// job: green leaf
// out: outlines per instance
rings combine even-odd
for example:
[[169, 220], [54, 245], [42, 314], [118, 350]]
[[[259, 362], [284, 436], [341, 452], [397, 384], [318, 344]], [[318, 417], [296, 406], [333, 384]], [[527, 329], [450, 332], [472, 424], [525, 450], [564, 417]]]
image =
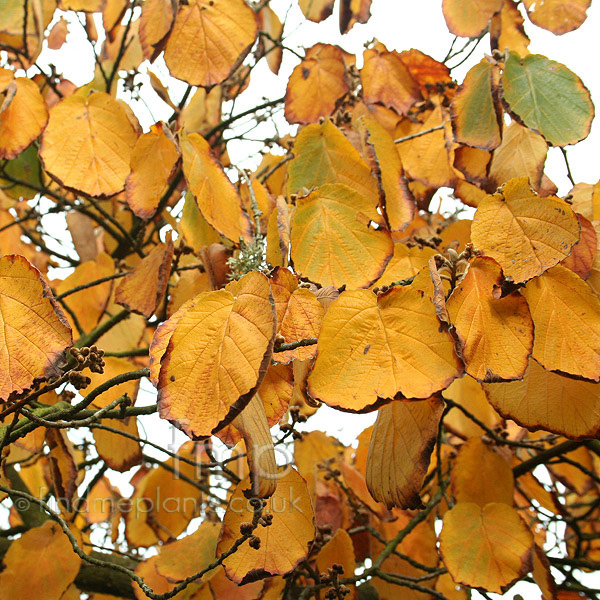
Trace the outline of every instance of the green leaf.
[[456, 141], [474, 147], [486, 150], [492, 150], [499, 146], [501, 142], [500, 128], [502, 111], [497, 101], [497, 70], [487, 59], [483, 59], [468, 72], [463, 83], [458, 90], [454, 98], [451, 109], [452, 123]]
[[[0, 168], [7, 176], [38, 188], [42, 188], [42, 172], [37, 148], [35, 144], [31, 144], [29, 147], [15, 158], [11, 160], [0, 161]], [[25, 185], [15, 184], [10, 181], [0, 178], [0, 188], [10, 197], [17, 200], [21, 198], [28, 200], [33, 198], [39, 192]]]
[[588, 136], [594, 115], [594, 108], [589, 92], [578, 77], [566, 67], [541, 55], [531, 55], [521, 58], [512, 51], [506, 59], [502, 81], [503, 97], [510, 111], [519, 121], [542, 134], [554, 147], [577, 143]]

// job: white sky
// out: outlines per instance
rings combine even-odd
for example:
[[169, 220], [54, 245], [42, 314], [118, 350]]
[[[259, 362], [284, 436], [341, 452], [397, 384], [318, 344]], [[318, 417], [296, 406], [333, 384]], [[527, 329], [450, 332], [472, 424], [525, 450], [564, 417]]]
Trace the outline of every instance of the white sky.
[[[286, 45], [296, 49], [310, 46], [318, 42], [337, 44], [347, 51], [358, 55], [358, 67], [362, 64], [362, 53], [365, 43], [376, 37], [390, 49], [401, 51], [416, 48], [439, 60], [444, 58], [453, 39], [444, 21], [439, 0], [402, 1], [398, 0], [373, 0], [371, 20], [365, 25], [356, 25], [345, 37], [339, 34], [337, 18], [337, 4], [332, 17], [318, 25], [304, 20], [296, 5], [289, 13], [285, 31]], [[600, 55], [600, 1], [588, 9], [588, 19], [580, 29], [562, 36], [556, 36], [526, 21], [525, 28], [531, 39], [530, 52], [542, 54], [564, 64], [578, 75], [590, 91], [594, 101], [600, 99], [600, 70], [597, 65]], [[39, 61], [43, 66], [53, 62], [59, 72], [79, 86], [91, 81], [94, 67], [94, 59], [81, 26], [73, 22], [66, 44], [58, 51], [46, 49]], [[286, 52], [279, 76], [273, 75], [264, 61], [253, 71], [250, 86], [236, 103], [236, 113], [259, 104], [263, 96], [273, 99], [284, 95], [288, 76], [300, 59]], [[576, 182], [595, 183], [600, 177], [600, 124], [597, 118], [588, 139], [567, 150], [572, 173]], [[310, 422], [311, 428], [319, 428], [350, 444], [356, 435], [374, 421], [376, 412], [366, 415], [349, 415], [323, 406]], [[139, 101], [132, 106], [145, 132], [155, 120], [167, 120], [172, 112], [146, 83], [142, 91], [149, 109]], [[141, 419], [147, 435], [154, 441], [168, 444], [174, 450], [188, 438], [155, 415]], [[566, 194], [571, 188], [560, 149], [550, 149], [545, 172], [558, 186], [560, 195]], [[261, 145], [236, 142], [229, 145], [228, 150], [232, 163], [247, 167], [257, 166], [258, 158], [247, 159], [248, 155], [259, 150]], [[172, 91], [172, 98], [177, 102], [187, 85], [170, 78], [161, 56], [151, 68]], [[489, 37], [485, 36], [468, 62], [451, 73], [460, 84], [467, 71], [489, 51]], [[511, 598], [518, 592], [529, 600], [541, 598], [537, 586], [519, 584], [505, 596]], [[145, 380], [137, 404], [148, 404], [155, 401], [155, 389]], [[289, 0], [272, 0], [271, 7], [283, 18], [289, 5]], [[132, 491], [120, 476], [117, 483], [125, 493]], [[281, 116], [277, 123], [283, 133], [289, 128]], [[272, 124], [265, 124], [262, 130], [270, 135]], [[149, 66], [145, 63], [142, 72]]]

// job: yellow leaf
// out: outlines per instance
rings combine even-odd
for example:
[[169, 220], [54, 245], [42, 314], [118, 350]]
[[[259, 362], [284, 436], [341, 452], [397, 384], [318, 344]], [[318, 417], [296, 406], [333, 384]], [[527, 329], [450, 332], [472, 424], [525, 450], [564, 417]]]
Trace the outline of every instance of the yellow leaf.
[[93, 196], [112, 195], [122, 191], [125, 185], [125, 180], [130, 171], [130, 159], [137, 135], [125, 111], [118, 102], [108, 94], [99, 92], [86, 97], [81, 94], [74, 94], [63, 99], [51, 109], [48, 125], [43, 133], [40, 154], [45, 170], [62, 185], [69, 187]]
[[395, 132], [395, 137], [399, 139], [415, 133], [425, 132], [432, 128], [446, 124], [444, 129], [438, 129], [398, 144], [397, 147], [400, 154], [405, 171], [408, 176], [429, 186], [437, 188], [445, 186], [453, 187], [456, 178], [456, 174], [452, 167], [453, 158], [449, 150], [452, 134], [447, 111], [436, 97], [433, 109], [424, 113], [422, 117], [423, 123], [414, 123], [407, 119], [400, 122]]
[[[350, 536], [344, 529], [339, 528], [331, 538], [319, 551], [316, 557], [316, 561], [318, 573], [323, 573], [328, 574], [328, 570], [335, 564], [340, 564], [343, 568], [343, 572], [339, 574], [341, 578], [350, 578], [354, 576], [356, 566], [356, 562], [353, 544]], [[350, 586], [351, 594], [355, 586]]]
[[371, 119], [364, 119], [367, 132], [367, 142], [370, 153], [370, 158], [373, 169], [379, 178], [382, 192], [382, 207], [386, 216], [391, 231], [400, 231], [406, 229], [414, 217], [415, 209], [415, 201], [409, 189], [398, 151], [390, 134], [378, 123]]
[[[183, 315], [178, 319], [161, 362], [159, 381], [159, 408], [161, 417], [173, 421], [190, 436], [206, 436], [224, 425], [243, 409], [259, 385], [270, 360], [275, 330], [275, 318], [268, 279], [259, 272], [251, 272], [238, 281], [228, 285], [225, 289], [201, 294], [191, 301]], [[193, 389], [194, 397], [190, 403], [190, 394]]]
[[530, 190], [527, 179], [523, 177], [510, 180], [498, 193], [484, 199], [475, 214], [471, 230], [472, 242], [477, 249], [496, 260], [502, 268], [505, 277], [517, 283], [523, 282], [542, 273], [569, 255], [572, 247], [580, 239], [579, 225], [576, 215], [567, 203], [556, 197], [540, 198]]
[[279, 196], [276, 200], [276, 205], [269, 218], [267, 229], [267, 241], [266, 258], [268, 263], [274, 266], [287, 266], [289, 250], [291, 230], [291, 216], [292, 210], [283, 197]]
[[527, 304], [517, 292], [501, 298], [497, 292], [503, 281], [501, 267], [491, 258], [475, 258], [470, 264], [466, 275], [452, 293], [447, 302], [447, 307], [451, 322], [454, 326], [461, 348], [461, 355], [466, 365], [466, 373], [481, 381], [492, 381], [496, 378], [507, 379], [518, 379], [522, 377], [527, 367], [527, 362], [533, 346], [533, 323]]
[[376, 283], [379, 287], [391, 284], [414, 276], [429, 264], [429, 259], [437, 253], [435, 250], [429, 247], [409, 246], [397, 242], [394, 246], [394, 253], [383, 274]]
[[[297, 471], [290, 466], [280, 473], [275, 494], [268, 499], [263, 514], [273, 514], [272, 524], [266, 528], [259, 526], [254, 533], [261, 540], [259, 549], [252, 549], [247, 542], [241, 545], [235, 553], [224, 560], [224, 566], [228, 577], [238, 584], [242, 584], [260, 577], [288, 573], [308, 554], [309, 546], [315, 534], [313, 510], [306, 483]], [[246, 479], [238, 484], [231, 498], [223, 520], [221, 535], [217, 548], [217, 555], [229, 550], [240, 536], [240, 524], [253, 521], [254, 509], [244, 494], [250, 487], [250, 482]]]
[[283, 26], [277, 14], [267, 4], [262, 6], [257, 15], [261, 31], [267, 32], [271, 39], [266, 39], [262, 40], [264, 47], [266, 56], [265, 57], [270, 70], [276, 75], [278, 74], [283, 55], [283, 49], [272, 40], [280, 40], [283, 33]]
[[570, 378], [547, 371], [534, 360], [530, 360], [528, 369], [522, 381], [491, 384], [486, 384], [485, 388], [489, 401], [504, 417], [512, 419], [521, 425], [531, 430], [541, 429], [561, 434], [572, 439], [596, 438], [600, 430], [600, 385]]
[[298, 199], [292, 223], [291, 244], [291, 257], [297, 272], [315, 282], [338, 287], [344, 284], [351, 288], [368, 287], [380, 276], [392, 253], [393, 244], [389, 231], [371, 228], [370, 223], [379, 219], [375, 203], [343, 184], [327, 184], [303, 198]]
[[68, 512], [72, 511], [72, 501], [77, 490], [77, 478], [78, 472], [72, 445], [66, 434], [66, 431], [62, 429], [48, 428], [46, 431], [46, 439], [50, 452], [48, 456], [48, 462], [55, 496], [60, 506]]
[[[205, 521], [194, 532], [184, 537], [162, 546], [159, 554], [155, 562], [155, 568], [158, 574], [166, 578], [172, 583], [178, 583], [204, 569], [216, 560], [216, 548], [221, 524]], [[209, 571], [199, 582], [208, 580], [216, 571]]]
[[514, 482], [512, 470], [509, 462], [497, 449], [487, 444], [479, 437], [472, 437], [461, 446], [451, 473], [451, 482], [453, 494], [458, 503], [472, 502], [482, 507], [491, 502], [501, 502], [511, 506], [513, 502]]
[[[68, 295], [63, 301], [74, 314], [84, 331], [89, 332], [97, 325], [107, 306], [114, 283], [110, 280]], [[96, 260], [84, 262], [77, 266], [71, 275], [59, 282], [56, 288], [59, 295], [63, 294], [81, 285], [85, 285], [114, 274], [115, 270], [114, 262], [110, 255], [103, 252], [97, 256]], [[67, 314], [68, 319], [72, 318]]]
[[389, 52], [382, 44], [376, 43], [375, 47], [364, 50], [364, 65], [360, 72], [364, 101], [368, 104], [380, 103], [390, 108], [394, 108], [399, 114], [406, 114], [413, 104], [422, 99], [419, 86], [402, 60], [401, 55], [394, 51]]
[[0, 593], [3, 598], [24, 598], [51, 600], [60, 600], [63, 594], [76, 577], [82, 560], [74, 553], [69, 540], [56, 522], [48, 521], [41, 526], [26, 531], [20, 538], [13, 540], [3, 560], [4, 569], [0, 575]]
[[427, 398], [437, 391], [446, 388], [462, 371], [460, 363], [454, 352], [452, 340], [449, 334], [441, 329], [433, 304], [417, 290], [396, 287], [378, 296], [367, 290], [344, 291], [326, 313], [319, 337], [317, 356], [313, 370], [308, 380], [308, 388], [311, 396], [333, 406], [352, 411], [360, 411], [373, 406], [382, 399], [391, 399], [401, 394], [407, 398]]
[[331, 15], [333, 10], [334, 0], [299, 0], [298, 4], [304, 15], [309, 21], [318, 22], [325, 20]]
[[534, 190], [539, 191], [542, 181], [543, 171], [548, 149], [546, 140], [538, 134], [514, 121], [509, 126], [504, 128], [502, 142], [493, 155], [489, 168], [489, 185], [492, 190], [516, 177], [527, 176]]
[[253, 45], [258, 29], [256, 18], [251, 8], [242, 0], [191, 0], [186, 4], [180, 6], [165, 51], [164, 57], [171, 75], [192, 85], [209, 87], [225, 80], [242, 61]]
[[494, 16], [490, 23], [490, 39], [492, 50], [498, 50], [503, 53], [508, 49], [513, 50], [523, 57], [529, 54], [528, 48], [530, 41], [524, 29], [524, 19], [516, 3], [512, 0], [504, 0], [501, 11]]
[[273, 444], [265, 411], [260, 398], [255, 394], [238, 416], [233, 419], [232, 423], [243, 435], [248, 457], [249, 474], [252, 484], [252, 495], [261, 498], [272, 496], [276, 489], [278, 473]]
[[223, 171], [222, 167], [214, 156], [207, 141], [197, 133], [192, 133], [188, 135], [183, 132], [180, 136], [180, 143], [183, 160], [183, 170], [191, 192], [195, 196], [197, 204], [202, 214], [211, 226], [234, 242], [238, 242], [241, 237], [247, 241], [251, 240], [251, 226], [249, 217], [243, 210], [240, 196]]
[[160, 47], [160, 42], [162, 42], [171, 29], [175, 18], [174, 9], [174, 3], [170, 0], [147, 0], [143, 3], [139, 27], [139, 39], [144, 54], [144, 58], [151, 59], [157, 50], [154, 46]]
[[150, 318], [155, 312], [164, 298], [172, 266], [174, 248], [169, 232], [166, 242], [155, 245], [149, 254], [140, 262], [136, 268], [125, 276], [119, 284], [115, 291], [115, 301], [129, 310]]
[[190, 441], [182, 445], [178, 452], [179, 456], [165, 461], [165, 465], [144, 471], [144, 466], [136, 475], [137, 479], [134, 492], [131, 497], [130, 509], [125, 515], [125, 536], [129, 544], [134, 547], [147, 547], [170, 538], [177, 538], [188, 526], [192, 518], [198, 516], [202, 503], [203, 492], [200, 488], [185, 480], [183, 476], [195, 483], [203, 477], [200, 468], [180, 459], [185, 458], [200, 463], [200, 457], [194, 442]]
[[394, 401], [380, 409], [371, 438], [367, 462], [366, 479], [369, 490], [375, 499], [386, 504], [389, 508], [396, 506], [405, 509], [422, 507], [422, 502], [419, 494], [428, 469], [430, 458], [438, 432], [438, 426], [443, 410], [443, 402], [436, 397], [423, 401]]
[[[286, 344], [308, 338], [314, 338], [318, 336], [325, 310], [314, 293], [308, 289], [298, 287], [298, 280], [289, 270], [277, 268], [271, 278], [271, 286], [277, 318], [277, 331], [284, 339]], [[316, 345], [301, 347], [294, 350], [275, 353], [273, 359], [282, 363], [289, 363], [292, 359], [305, 360], [313, 357], [316, 351]]]
[[151, 218], [155, 213], [162, 196], [165, 193], [168, 181], [179, 158], [179, 153], [171, 134], [163, 122], [152, 126], [149, 132], [139, 137], [131, 154], [131, 172], [127, 178], [126, 185], [126, 200], [132, 211], [139, 217], [145, 219]]
[[286, 92], [285, 105], [285, 116], [289, 123], [313, 123], [324, 117], [331, 115], [336, 107], [337, 101], [349, 91], [343, 58], [343, 51], [337, 46], [319, 43], [308, 49], [304, 60], [295, 67], [289, 78]]
[[0, 258], [0, 333], [0, 370], [3, 374], [0, 384], [0, 400], [5, 400], [13, 393], [20, 393], [29, 388], [37, 381], [58, 375], [58, 368], [64, 361], [64, 350], [72, 344], [71, 331], [63, 314], [38, 270], [29, 263], [23, 256], [9, 255]]
[[557, 35], [561, 35], [574, 30], [580, 27], [586, 19], [586, 12], [591, 3], [591, 0], [546, 0], [540, 4], [531, 0], [524, 0], [524, 5], [531, 21], [538, 26], [548, 30]]
[[[36, 139], [44, 129], [48, 120], [48, 111], [38, 87], [34, 82], [26, 78], [17, 78], [9, 86], [6, 94], [11, 93], [11, 85], [15, 86], [16, 93], [8, 105], [4, 110], [0, 109], [0, 158], [11, 159], [16, 157]], [[0, 106], [8, 99], [0, 97]]]
[[443, 14], [450, 32], [458, 36], [471, 38], [477, 36], [487, 27], [490, 20], [502, 7], [502, 0], [443, 0], [442, 5]]
[[551, 371], [558, 371], [596, 381], [600, 381], [600, 301], [589, 286], [569, 269], [559, 265], [530, 281], [522, 292], [528, 302], [535, 328], [535, 338], [532, 355], [542, 366]]
[[[501, 418], [496, 412], [488, 400], [480, 382], [467, 375], [462, 378], [454, 380], [450, 386], [443, 393], [443, 397], [451, 400], [460, 405], [473, 415], [484, 425], [490, 429], [494, 429], [501, 422]], [[444, 420], [444, 425], [462, 437], [466, 438], [484, 435], [484, 430], [468, 417], [458, 408], [452, 408]]]
[[515, 509], [503, 503], [490, 503], [482, 507], [474, 503], [459, 503], [444, 515], [444, 523], [440, 539], [440, 550], [446, 567], [455, 582], [497, 593], [504, 592], [513, 582], [522, 577], [532, 568], [532, 557], [533, 536]]
[[374, 206], [378, 203], [379, 194], [376, 180], [372, 177], [370, 169], [352, 144], [330, 120], [326, 119], [320, 124], [312, 124], [302, 129], [296, 138], [294, 145], [294, 158], [289, 164], [288, 192], [297, 193], [303, 188], [310, 189], [327, 184], [344, 184], [352, 188]]

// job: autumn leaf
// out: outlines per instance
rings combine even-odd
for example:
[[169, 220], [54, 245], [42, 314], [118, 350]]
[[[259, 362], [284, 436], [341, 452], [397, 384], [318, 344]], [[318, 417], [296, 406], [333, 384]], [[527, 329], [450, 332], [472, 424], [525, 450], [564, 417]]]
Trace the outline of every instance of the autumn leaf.
[[[326, 313], [319, 337], [316, 363], [308, 380], [309, 395], [332, 406], [355, 412], [374, 407], [381, 399], [391, 399], [400, 394], [407, 398], [427, 398], [435, 392], [448, 386], [462, 371], [454, 351], [451, 336], [441, 329], [432, 304], [422, 301], [422, 294], [412, 289], [397, 287], [377, 296], [368, 290], [344, 291]], [[344, 384], [340, 385], [340, 377], [344, 378]]]
[[[270, 359], [275, 331], [275, 318], [268, 281], [265, 276], [253, 271], [237, 282], [232, 282], [223, 290], [201, 294], [191, 301], [176, 323], [161, 361], [159, 380], [159, 404], [161, 417], [170, 420], [192, 437], [209, 435], [229, 421], [243, 409], [260, 383]], [[194, 402], [190, 404], [188, 398], [189, 387], [198, 390]], [[235, 364], [228, 364], [233, 359]]]
[[339, 47], [325, 44], [316, 44], [307, 51], [304, 60], [296, 66], [289, 79], [286, 93], [285, 114], [287, 120], [291, 123], [314, 123], [321, 117], [327, 117], [334, 111], [337, 101], [349, 91], [343, 58], [343, 52]]
[[514, 582], [531, 569], [533, 536], [515, 509], [503, 503], [489, 503], [482, 507], [472, 502], [463, 502], [458, 504], [445, 515], [444, 524], [440, 538], [440, 548], [444, 563], [455, 582], [475, 587], [480, 587], [492, 592], [500, 593], [504, 591]]
[[371, 438], [367, 462], [366, 480], [369, 490], [375, 499], [384, 503], [390, 508], [395, 505], [404, 509], [421, 507], [422, 503], [419, 493], [428, 468], [430, 458], [438, 432], [438, 427], [444, 404], [437, 398], [432, 398], [425, 401], [394, 401], [380, 409]]
[[[252, 548], [246, 541], [234, 554], [224, 560], [224, 566], [229, 578], [241, 585], [258, 578], [290, 572], [298, 562], [307, 556], [310, 544], [315, 534], [312, 505], [305, 481], [295, 469], [289, 467], [285, 472], [281, 473], [277, 483], [277, 490], [263, 509], [263, 514], [272, 515], [272, 524], [265, 528], [260, 527], [253, 533], [261, 539], [259, 549]], [[224, 517], [220, 540], [217, 546], [217, 554], [223, 553], [230, 549], [240, 534], [240, 524], [252, 522], [254, 510], [243, 492], [251, 487], [248, 480], [243, 480], [237, 486], [229, 501], [229, 505]]]
[[254, 42], [258, 28], [253, 11], [241, 0], [193, 0], [186, 5], [180, 6], [166, 46], [164, 58], [171, 75], [192, 85], [210, 86], [223, 82], [242, 61]]
[[528, 16], [533, 23], [558, 35], [562, 35], [580, 27], [586, 19], [586, 12], [590, 5], [590, 0], [571, 0], [567, 2], [562, 2], [558, 0], [551, 0], [541, 4], [537, 4], [531, 0], [524, 0], [524, 4]]
[[443, 0], [442, 7], [443, 12], [446, 23], [450, 31], [457, 36], [468, 37], [476, 37], [486, 28], [490, 19], [502, 8], [502, 2], [497, 0], [486, 0], [483, 2], [476, 2], [472, 0]]
[[503, 415], [532, 430], [542, 429], [561, 434], [573, 439], [593, 438], [600, 427], [600, 385], [578, 380], [547, 371], [534, 360], [530, 360], [528, 369], [521, 381], [485, 384], [485, 390], [491, 404]]
[[[353, 288], [370, 286], [381, 275], [392, 253], [393, 245], [391, 237], [387, 231], [370, 227], [370, 223], [379, 219], [375, 204], [342, 183], [322, 186], [305, 197], [298, 199], [292, 222], [291, 243], [291, 258], [298, 272], [312, 281], [325, 285], [341, 286], [345, 284]], [[370, 260], [365, 260], [365, 256], [369, 256]]]
[[548, 370], [557, 371], [600, 382], [600, 301], [587, 284], [571, 271], [559, 265], [551, 269], [539, 277], [532, 280], [526, 285], [523, 294], [529, 305], [535, 328], [535, 338], [532, 356]]
[[3, 374], [3, 382], [0, 388], [0, 399], [6, 400], [14, 393], [18, 394], [29, 388], [37, 381], [47, 379], [58, 374], [58, 367], [64, 364], [64, 352], [72, 343], [71, 331], [62, 312], [39, 271], [22, 256], [11, 255], [0, 258], [0, 321], [3, 333], [0, 354], [0, 367]]
[[[502, 268], [505, 276], [518, 283], [526, 281], [542, 273], [569, 255], [572, 247], [579, 239], [579, 224], [575, 215], [567, 203], [557, 197], [545, 198], [537, 197], [530, 189], [526, 178], [516, 178], [504, 185], [500, 192], [488, 197], [480, 204], [474, 217], [471, 233], [473, 243], [477, 249], [496, 260]], [[539, 227], [540, 222], [544, 223], [545, 227]]]

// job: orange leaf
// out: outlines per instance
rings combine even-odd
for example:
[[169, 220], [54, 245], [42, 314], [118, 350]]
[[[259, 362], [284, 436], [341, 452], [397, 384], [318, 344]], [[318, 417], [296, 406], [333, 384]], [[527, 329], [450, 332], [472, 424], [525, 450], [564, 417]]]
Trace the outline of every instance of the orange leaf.
[[20, 538], [13, 540], [3, 559], [4, 568], [0, 576], [0, 592], [3, 598], [24, 598], [51, 600], [60, 600], [63, 594], [76, 577], [80, 567], [81, 559], [74, 552], [70, 542], [57, 523], [53, 521], [48, 521], [41, 526], [26, 531]]
[[[142, 451], [139, 442], [135, 440], [116, 433], [98, 428], [94, 428], [93, 433], [96, 451], [109, 468], [119, 472], [126, 472], [134, 466], [140, 464], [143, 459]], [[111, 419], [108, 425], [112, 428], [133, 436], [139, 437], [137, 422], [136, 417], [129, 417], [123, 420], [117, 420]]]
[[600, 385], [570, 378], [547, 371], [534, 360], [530, 360], [528, 369], [522, 381], [491, 384], [486, 384], [485, 389], [490, 403], [506, 418], [512, 419], [521, 425], [533, 431], [540, 429], [561, 434], [572, 439], [596, 438], [600, 430]]
[[589, 286], [569, 269], [559, 265], [530, 281], [522, 292], [528, 302], [535, 327], [535, 339], [532, 356], [548, 370], [561, 372], [578, 376], [598, 382], [600, 378], [600, 301]]
[[[268, 279], [259, 272], [250, 272], [239, 281], [230, 283], [225, 289], [201, 294], [191, 301], [183, 315], [178, 318], [163, 358], [159, 378], [159, 408], [161, 417], [172, 421], [190, 436], [206, 436], [223, 426], [242, 410], [259, 386], [270, 359], [275, 329], [275, 319]], [[190, 404], [189, 397], [194, 389], [194, 400]]]
[[414, 217], [415, 209], [415, 201], [409, 189], [398, 151], [390, 134], [378, 123], [371, 119], [365, 119], [369, 157], [374, 171], [379, 178], [382, 195], [382, 207], [386, 216], [391, 231], [400, 231], [406, 229]]
[[522, 377], [527, 367], [527, 362], [533, 346], [533, 324], [526, 302], [517, 292], [499, 299], [497, 292], [503, 281], [501, 267], [491, 258], [475, 258], [470, 264], [467, 273], [460, 283], [453, 291], [447, 302], [447, 307], [450, 319], [455, 328], [461, 348], [461, 354], [466, 366], [467, 373], [481, 381], [492, 381], [496, 378], [507, 379], [518, 379]]
[[571, 254], [567, 258], [563, 260], [561, 264], [571, 270], [583, 279], [588, 279], [591, 275], [596, 257], [598, 253], [598, 237], [593, 224], [587, 219], [581, 215], [577, 215], [581, 230], [580, 239], [572, 248]]
[[[0, 158], [11, 159], [16, 157], [36, 139], [44, 129], [48, 120], [48, 111], [38, 87], [34, 82], [26, 78], [16, 78], [8, 87], [6, 95], [14, 93], [12, 99], [0, 97]], [[15, 86], [13, 92], [10, 86]]]
[[[315, 534], [313, 510], [306, 483], [297, 471], [290, 466], [287, 471], [280, 472], [276, 493], [267, 501], [263, 514], [273, 514], [272, 524], [267, 528], [260, 527], [253, 533], [261, 539], [259, 549], [251, 548], [247, 542], [241, 545], [235, 553], [224, 560], [224, 566], [228, 577], [239, 584], [272, 575], [289, 573], [308, 554], [309, 546]], [[250, 482], [246, 479], [239, 483], [230, 499], [223, 521], [221, 536], [217, 548], [217, 555], [229, 550], [240, 536], [240, 525], [245, 522], [252, 522], [254, 510], [243, 492], [250, 488]]]
[[[455, 379], [449, 387], [443, 391], [443, 397], [451, 400], [460, 405], [477, 418], [482, 424], [491, 429], [500, 424], [501, 419], [487, 399], [481, 383], [467, 375], [460, 379]], [[462, 437], [483, 436], [484, 430], [468, 417], [458, 408], [452, 408], [444, 420], [444, 425]]]
[[[63, 301], [66, 305], [75, 315], [83, 330], [87, 332], [96, 327], [106, 308], [112, 291], [113, 284], [110, 280], [68, 295]], [[72, 289], [115, 274], [114, 260], [105, 252], [98, 254], [96, 260], [84, 262], [77, 266], [71, 275], [59, 282], [56, 288], [59, 295]], [[71, 315], [67, 315], [68, 320]]]
[[202, 214], [211, 226], [234, 242], [238, 242], [241, 237], [248, 241], [251, 237], [251, 228], [249, 216], [243, 211], [241, 199], [235, 188], [225, 174], [220, 164], [214, 156], [207, 141], [197, 133], [192, 133], [188, 135], [183, 132], [180, 136], [180, 143], [183, 160], [183, 170], [191, 192], [194, 194], [198, 206]]
[[443, 0], [442, 5], [442, 9], [447, 26], [451, 33], [458, 36], [471, 38], [479, 35], [487, 26], [491, 18], [502, 9], [502, 0]]
[[297, 193], [303, 188], [310, 189], [327, 184], [345, 184], [353, 189], [375, 205], [379, 197], [377, 182], [371, 175], [371, 171], [352, 144], [330, 120], [326, 119], [320, 124], [313, 124], [303, 128], [296, 138], [294, 145], [294, 158], [289, 164], [288, 192]]
[[400, 394], [408, 398], [426, 398], [449, 385], [451, 381], [461, 373], [460, 363], [454, 352], [452, 340], [448, 333], [440, 329], [434, 306], [418, 291], [408, 288], [396, 287], [378, 296], [367, 290], [344, 291], [326, 313], [319, 337], [317, 356], [313, 370], [308, 380], [308, 389], [311, 396], [332, 406], [351, 411], [360, 411], [374, 406], [382, 399], [391, 399]]
[[591, 0], [546, 0], [541, 3], [536, 2], [532, 0], [524, 0], [524, 5], [531, 21], [536, 25], [552, 32], [557, 35], [561, 35], [574, 30], [580, 27], [586, 19], [587, 15], [586, 12], [591, 3]]
[[[298, 287], [298, 280], [289, 270], [277, 268], [271, 278], [271, 286], [277, 318], [277, 331], [284, 339], [286, 344], [308, 338], [314, 338], [318, 336], [324, 313], [324, 308], [311, 290]], [[273, 359], [282, 363], [288, 363], [293, 359], [304, 360], [313, 357], [316, 351], [316, 345], [302, 347], [289, 351], [275, 353]]]
[[164, 57], [171, 75], [192, 85], [209, 87], [225, 80], [243, 60], [253, 45], [258, 31], [257, 23], [253, 10], [242, 0], [191, 0], [186, 4], [180, 6], [165, 51]]
[[509, 462], [497, 449], [487, 444], [479, 437], [472, 437], [461, 446], [451, 473], [451, 482], [453, 494], [458, 503], [472, 502], [482, 507], [491, 502], [501, 502], [513, 506], [514, 480], [512, 470]]
[[304, 124], [317, 122], [319, 118], [329, 116], [334, 110], [339, 99], [349, 91], [343, 58], [343, 51], [337, 46], [319, 43], [308, 49], [304, 60], [295, 67], [288, 81], [285, 103], [285, 116], [289, 123], [300, 123]]
[[283, 55], [283, 49], [275, 44], [274, 40], [280, 40], [283, 33], [283, 26], [277, 14], [267, 4], [262, 6], [257, 15], [261, 31], [265, 32], [273, 39], [266, 39], [262, 40], [264, 47], [266, 56], [265, 57], [270, 70], [276, 75], [278, 74]]
[[170, 275], [173, 257], [174, 248], [169, 232], [166, 243], [160, 243], [154, 246], [151, 251], [138, 265], [135, 269], [126, 275], [115, 290], [115, 301], [130, 311], [143, 315], [149, 318], [154, 314], [164, 297]]
[[532, 568], [532, 557], [533, 536], [515, 509], [503, 503], [490, 503], [482, 507], [474, 503], [459, 503], [444, 515], [444, 523], [440, 539], [440, 549], [445, 565], [455, 582], [497, 593], [503, 592], [515, 581], [521, 578]]
[[428, 469], [430, 459], [438, 432], [438, 426], [443, 410], [443, 402], [436, 397], [423, 401], [394, 401], [380, 409], [371, 438], [367, 462], [366, 479], [369, 490], [375, 499], [386, 504], [389, 508], [396, 506], [405, 509], [422, 507], [422, 502], [419, 494]]
[[65, 508], [67, 512], [71, 512], [72, 508], [72, 501], [77, 489], [77, 478], [78, 472], [72, 445], [66, 434], [66, 431], [62, 429], [48, 428], [46, 431], [46, 441], [50, 451], [48, 458], [54, 493], [61, 506]]
[[47, 39], [48, 47], [51, 49], [56, 50], [60, 49], [65, 42], [69, 31], [67, 22], [62, 16], [54, 25], [48, 35]]
[[[343, 571], [340, 575], [340, 578], [348, 578], [353, 577], [356, 567], [356, 562], [353, 544], [350, 536], [344, 529], [339, 528], [331, 538], [319, 551], [316, 557], [316, 562], [318, 573], [323, 573], [327, 574], [334, 564], [338, 564], [343, 567]], [[352, 591], [355, 586], [351, 586]]]
[[538, 585], [542, 593], [542, 600], [554, 600], [556, 597], [556, 584], [550, 569], [550, 563], [544, 551], [539, 546], [535, 545], [533, 559], [533, 571], [532, 573], [534, 580]]
[[[166, 578], [172, 583], [180, 582], [204, 569], [216, 559], [216, 548], [219, 534], [220, 524], [207, 521], [204, 521], [194, 532], [171, 543], [163, 545], [155, 562], [155, 568], [158, 574]], [[215, 571], [211, 571], [199, 581], [206, 581]]]
[[339, 7], [339, 27], [340, 33], [345, 34], [357, 23], [367, 23], [371, 15], [370, 10], [372, 0], [341, 0]]
[[137, 135], [125, 111], [119, 103], [107, 93], [95, 92], [86, 97], [82, 93], [74, 94], [63, 99], [51, 109], [48, 125], [42, 137], [40, 155], [45, 169], [49, 174], [63, 185], [93, 196], [110, 195], [116, 194], [124, 189], [126, 178], [130, 170], [130, 159]]
[[343, 184], [326, 184], [302, 198], [298, 198], [292, 224], [291, 241], [291, 256], [296, 272], [319, 284], [339, 286], [345, 284], [352, 288], [368, 287], [380, 276], [392, 253], [393, 243], [390, 234], [386, 230], [371, 228], [370, 222], [379, 220], [376, 204]]
[[29, 388], [37, 381], [58, 375], [58, 367], [64, 362], [64, 350], [72, 344], [71, 331], [62, 312], [41, 275], [23, 256], [9, 255], [0, 258], [0, 353], [0, 370], [3, 374], [0, 385], [0, 400], [5, 400], [13, 393], [20, 393]]
[[472, 242], [477, 249], [496, 260], [502, 268], [505, 277], [517, 283], [523, 282], [542, 273], [569, 255], [572, 247], [579, 239], [579, 224], [574, 212], [567, 203], [556, 197], [540, 198], [531, 191], [526, 178], [522, 177], [512, 180], [504, 185], [501, 191], [484, 199], [475, 214], [471, 230]]
[[132, 211], [139, 217], [145, 219], [151, 218], [155, 213], [162, 196], [166, 189], [168, 181], [179, 158], [179, 153], [171, 134], [164, 123], [160, 122], [152, 126], [149, 132], [139, 137], [131, 154], [131, 171], [126, 182], [126, 200]]
[[380, 103], [390, 108], [394, 108], [399, 114], [406, 114], [414, 103], [422, 99], [420, 88], [403, 62], [401, 56], [395, 51], [389, 52], [384, 45], [377, 42], [374, 47], [364, 51], [364, 65], [360, 72], [363, 89], [363, 98], [366, 103]]

